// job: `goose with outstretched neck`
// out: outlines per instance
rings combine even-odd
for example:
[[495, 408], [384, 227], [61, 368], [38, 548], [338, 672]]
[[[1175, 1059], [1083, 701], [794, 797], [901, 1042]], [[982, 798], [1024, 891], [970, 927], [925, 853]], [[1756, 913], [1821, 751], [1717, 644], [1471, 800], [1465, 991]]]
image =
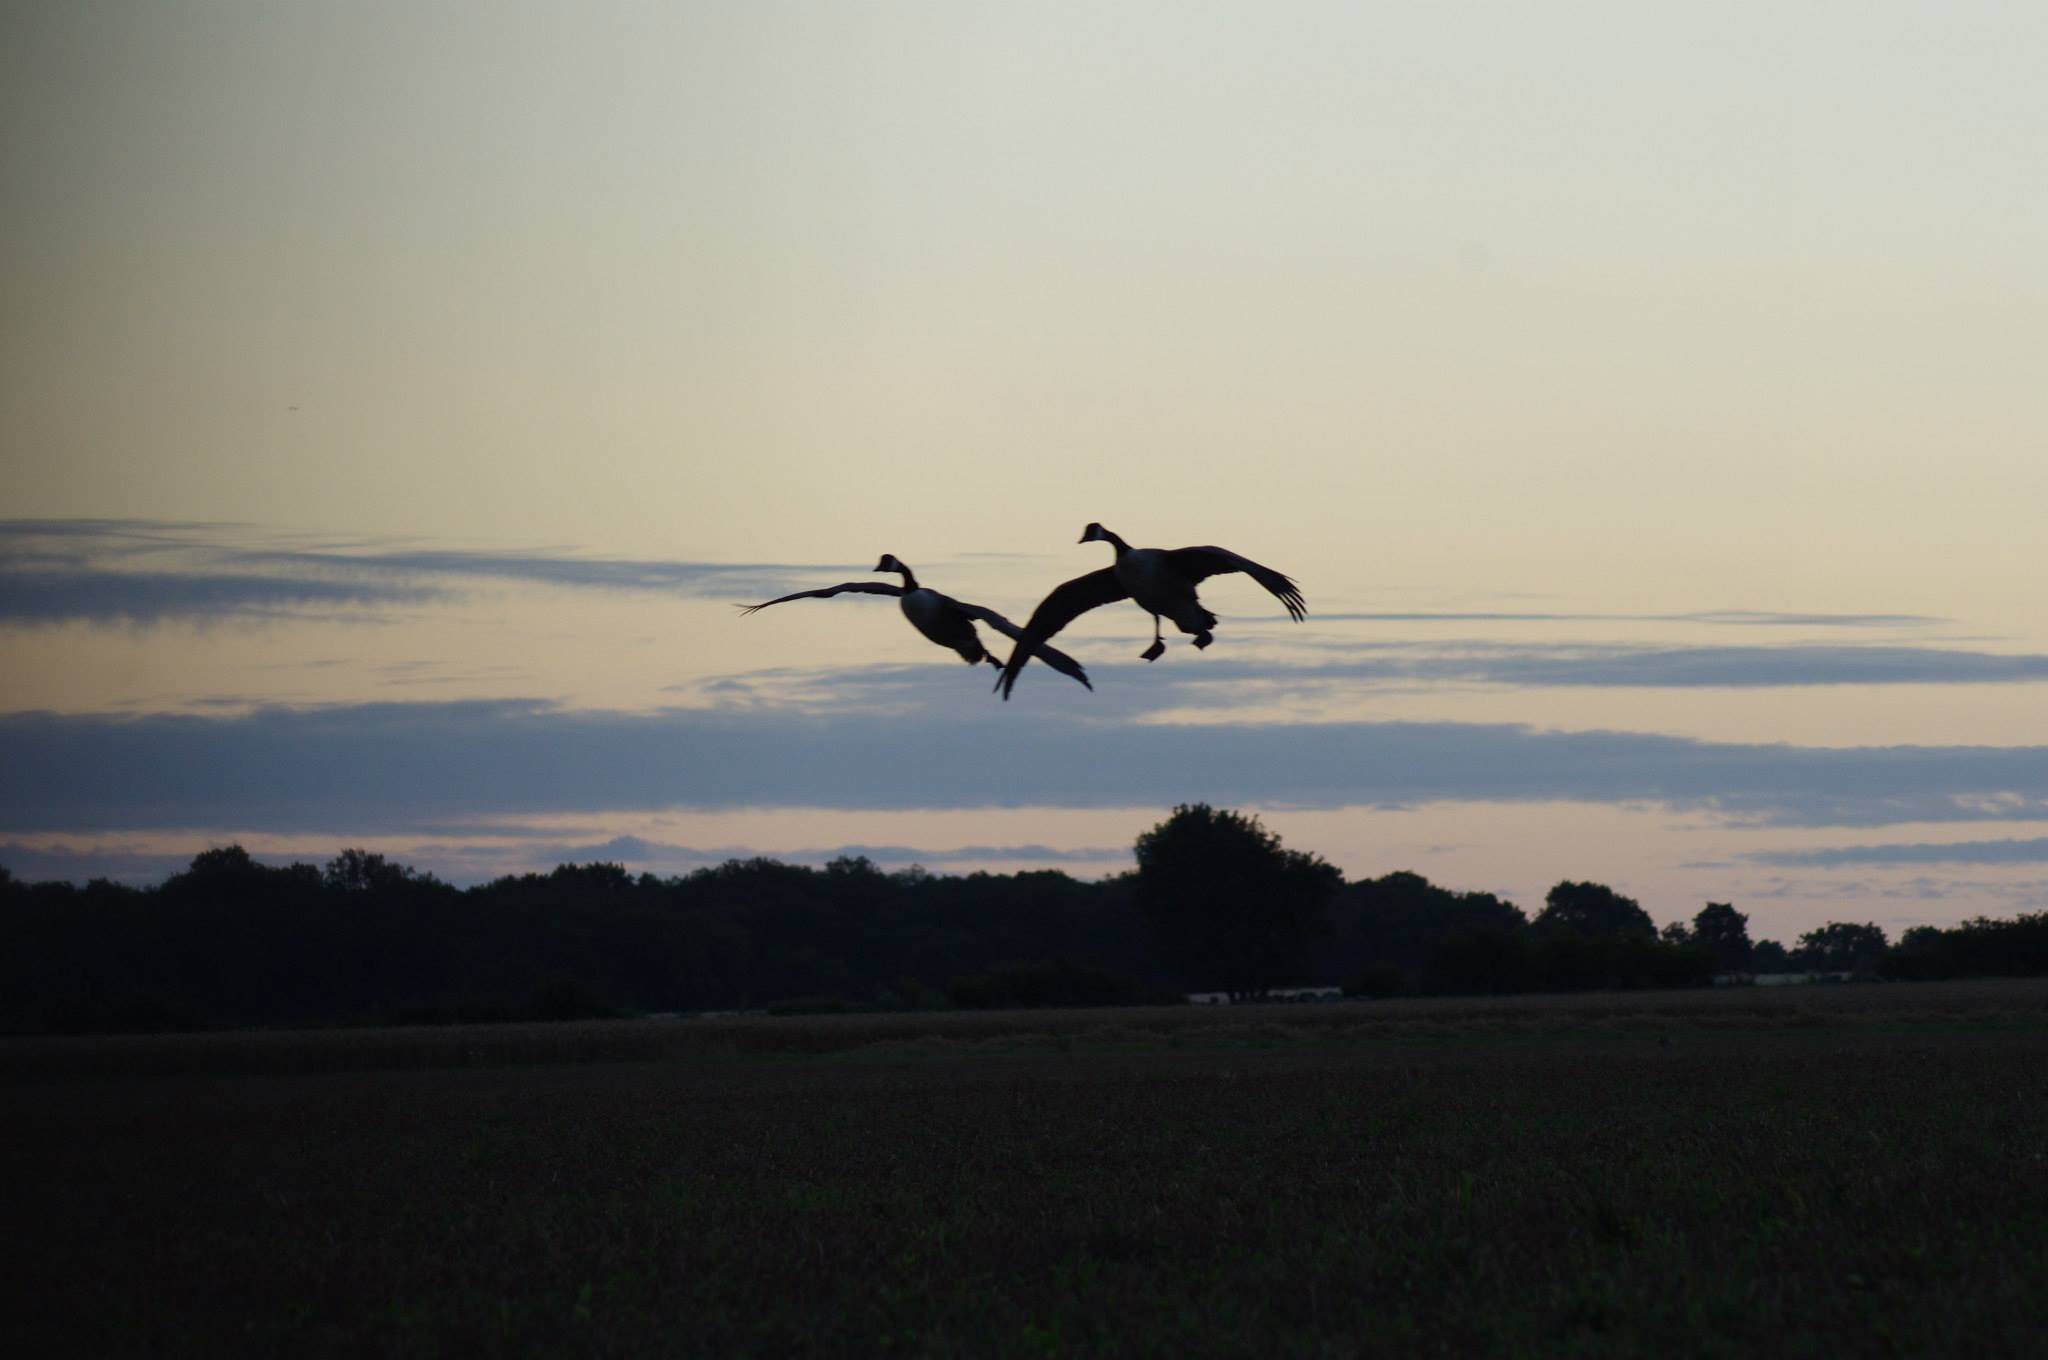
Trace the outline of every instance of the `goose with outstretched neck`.
[[[1000, 670], [1004, 663], [984, 647], [975, 624], [984, 623], [1016, 642], [1021, 630], [992, 609], [955, 599], [919, 584], [911, 569], [891, 554], [883, 554], [873, 571], [899, 573], [902, 584], [860, 581], [793, 593], [758, 604], [739, 606], [745, 616], [777, 604], [804, 598], [829, 598], [846, 592], [897, 597], [903, 615], [926, 639], [955, 652], [971, 666], [985, 661]], [[1043, 644], [1034, 644], [1034, 654], [1048, 665], [1093, 690], [1083, 668], [1068, 655]]]

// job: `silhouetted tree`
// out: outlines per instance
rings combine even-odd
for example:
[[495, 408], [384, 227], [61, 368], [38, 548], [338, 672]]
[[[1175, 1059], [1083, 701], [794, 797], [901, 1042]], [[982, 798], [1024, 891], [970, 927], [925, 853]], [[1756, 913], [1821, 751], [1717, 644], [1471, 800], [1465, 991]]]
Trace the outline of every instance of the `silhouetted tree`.
[[1959, 963], [1948, 932], [1932, 926], [1919, 926], [1908, 929], [1887, 953], [1880, 967], [1885, 976], [1910, 980], [1927, 980], [1957, 976]]
[[1139, 836], [1136, 843], [1136, 902], [1187, 985], [1252, 994], [1299, 977], [1311, 937], [1326, 923], [1329, 901], [1343, 883], [1339, 871], [1314, 854], [1284, 849], [1277, 835], [1266, 830], [1256, 817], [1196, 804], [1178, 806], [1168, 819]]
[[1397, 995], [1405, 989], [1406, 981], [1400, 968], [1390, 962], [1373, 962], [1354, 972], [1342, 986], [1346, 996], [1362, 996], [1376, 999]]
[[1752, 945], [1749, 968], [1758, 973], [1788, 972], [1792, 966], [1789, 953], [1781, 943], [1771, 940], [1760, 940]]
[[1875, 925], [1831, 922], [1800, 936], [1793, 960], [1808, 968], [1825, 971], [1863, 971], [1874, 967], [1886, 952], [1887, 942], [1883, 930]]
[[1533, 922], [1538, 931], [1571, 933], [1585, 936], [1632, 935], [1654, 937], [1657, 932], [1653, 921], [1636, 901], [1598, 883], [1563, 881], [1554, 886], [1546, 896], [1546, 905]]
[[1177, 994], [1163, 994], [1127, 977], [1063, 958], [1035, 964], [1012, 964], [954, 978], [946, 990], [954, 1005], [966, 1009], [1106, 1006], [1180, 1000]]
[[[1413, 872], [1399, 871], [1347, 884], [1333, 901], [1329, 959], [1351, 989], [1372, 995], [1421, 990], [1467, 990], [1462, 986], [1429, 979], [1432, 958], [1449, 939], [1478, 934], [1517, 934], [1528, 924], [1519, 908], [1489, 893], [1461, 893], [1442, 888]], [[1490, 985], [1479, 990], [1500, 989]]]
[[1526, 928], [1506, 929], [1496, 926], [1450, 934], [1432, 951], [1425, 968], [1425, 989], [1432, 992], [1459, 994], [1503, 994], [1535, 990], [1542, 985], [1532, 953], [1530, 933]]
[[361, 893], [391, 889], [413, 878], [415, 872], [408, 867], [392, 863], [384, 855], [349, 847], [329, 861], [322, 872], [322, 881], [325, 886], [336, 891]]
[[1738, 971], [1750, 966], [1753, 949], [1747, 930], [1747, 916], [1733, 908], [1732, 904], [1708, 902], [1693, 920], [1693, 938], [1713, 951], [1717, 968], [1723, 971]]
[[1922, 949], [1938, 947], [1947, 933], [1937, 926], [1924, 925], [1910, 928], [1904, 932], [1897, 944], [1898, 949]]
[[245, 849], [237, 843], [221, 847], [214, 847], [196, 855], [185, 873], [177, 876], [193, 882], [223, 883], [248, 881], [260, 869]]

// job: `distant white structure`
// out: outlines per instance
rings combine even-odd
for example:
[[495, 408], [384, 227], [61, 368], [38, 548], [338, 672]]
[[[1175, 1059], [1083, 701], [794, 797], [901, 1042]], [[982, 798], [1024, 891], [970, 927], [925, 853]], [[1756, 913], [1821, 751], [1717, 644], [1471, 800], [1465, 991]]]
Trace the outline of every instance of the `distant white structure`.
[[1807, 971], [1809, 972], [1747, 973], [1728, 973], [1715, 975], [1712, 982], [1716, 986], [1742, 986], [1753, 985], [1761, 987], [1797, 985], [1822, 982], [1845, 982], [1852, 979], [1853, 973], [1846, 971]]
[[1187, 1002], [1198, 1005], [1266, 1003], [1275, 1002], [1321, 1002], [1343, 1000], [1342, 988], [1334, 986], [1305, 986], [1297, 987], [1272, 988], [1260, 993], [1237, 994], [1225, 991], [1196, 992], [1186, 994]]

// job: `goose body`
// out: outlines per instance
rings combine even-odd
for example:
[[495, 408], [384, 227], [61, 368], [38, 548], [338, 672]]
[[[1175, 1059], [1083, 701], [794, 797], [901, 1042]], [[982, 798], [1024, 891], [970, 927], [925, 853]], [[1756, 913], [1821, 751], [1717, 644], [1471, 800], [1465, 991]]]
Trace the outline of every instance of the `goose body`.
[[1200, 604], [1193, 582], [1186, 573], [1176, 570], [1170, 553], [1157, 549], [1128, 549], [1118, 554], [1112, 566], [1117, 581], [1135, 603], [1157, 618], [1162, 617], [1172, 620], [1180, 631], [1195, 635], [1197, 648], [1206, 647], [1218, 619]]
[[900, 610], [913, 627], [932, 642], [956, 652], [969, 664], [977, 664], [986, 659], [993, 665], [1001, 665], [984, 647], [970, 617], [946, 597], [928, 588], [906, 589], [899, 599]]
[[[1021, 630], [991, 609], [955, 599], [919, 584], [910, 568], [892, 555], [883, 554], [874, 571], [895, 572], [903, 577], [901, 585], [884, 582], [848, 582], [832, 587], [796, 592], [762, 603], [740, 607], [743, 614], [751, 614], [770, 606], [802, 598], [825, 598], [844, 593], [896, 596], [904, 617], [927, 639], [956, 653], [971, 666], [984, 661], [1000, 670], [1004, 664], [982, 642], [975, 624], [984, 623], [1015, 641]], [[1053, 668], [1092, 689], [1084, 669], [1068, 655], [1039, 643], [1034, 653]]]
[[1180, 631], [1191, 634], [1197, 650], [1210, 646], [1218, 620], [1199, 600], [1195, 587], [1210, 576], [1243, 571], [1281, 601], [1296, 622], [1305, 617], [1305, 601], [1292, 579], [1228, 550], [1207, 545], [1170, 550], [1133, 547], [1098, 523], [1090, 523], [1079, 542], [1106, 541], [1116, 553], [1110, 566], [1063, 583], [1049, 594], [1033, 612], [996, 685], [1007, 701], [1023, 666], [1044, 642], [1086, 611], [1127, 597], [1154, 617], [1154, 642], [1141, 656], [1149, 662], [1164, 653], [1159, 620], [1170, 619]]

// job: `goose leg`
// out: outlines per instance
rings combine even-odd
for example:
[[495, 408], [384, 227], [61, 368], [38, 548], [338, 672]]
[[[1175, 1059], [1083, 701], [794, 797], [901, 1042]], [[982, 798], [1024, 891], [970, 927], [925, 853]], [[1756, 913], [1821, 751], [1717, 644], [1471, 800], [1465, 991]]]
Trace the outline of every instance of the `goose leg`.
[[1198, 650], [1207, 648], [1213, 641], [1213, 634], [1205, 630], [1194, 637], [1193, 644]]
[[1154, 640], [1151, 646], [1141, 653], [1141, 657], [1148, 662], [1156, 660], [1165, 651], [1160, 625], [1160, 617], [1154, 613], [1155, 635]]

